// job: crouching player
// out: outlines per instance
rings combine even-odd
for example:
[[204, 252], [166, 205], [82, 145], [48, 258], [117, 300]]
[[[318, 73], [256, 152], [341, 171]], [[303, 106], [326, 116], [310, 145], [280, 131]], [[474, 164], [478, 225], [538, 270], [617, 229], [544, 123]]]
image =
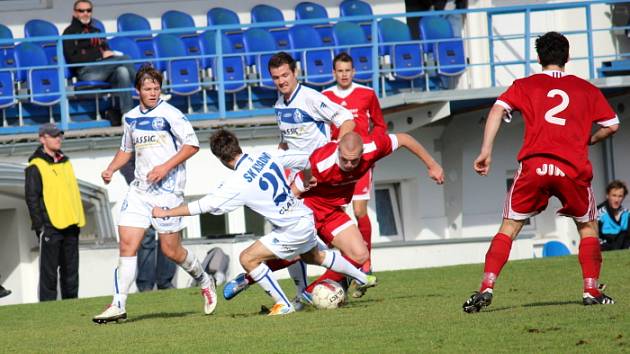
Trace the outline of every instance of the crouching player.
[[[357, 226], [343, 209], [352, 199], [356, 182], [373, 167], [378, 160], [391, 154], [399, 147], [405, 147], [425, 164], [430, 178], [440, 184], [444, 182], [443, 169], [431, 156], [417, 140], [405, 133], [391, 134], [375, 134], [371, 137], [363, 138], [358, 133], [350, 132], [343, 136], [339, 142], [330, 142], [315, 150], [309, 158], [312, 176], [317, 182], [315, 187], [308, 188], [303, 181], [310, 181], [310, 177], [299, 172], [291, 189], [305, 199], [303, 203], [313, 210], [316, 228], [319, 236], [324, 242], [337, 248], [351, 264], [358, 268], [367, 260], [369, 253]], [[249, 280], [243, 274], [226, 284], [223, 295], [228, 299], [233, 297], [248, 287]], [[345, 277], [334, 270], [330, 269], [306, 288], [301, 297], [302, 301], [310, 302], [312, 290], [316, 284], [326, 279], [330, 279], [340, 283]], [[353, 282], [350, 291], [362, 293], [368, 288]], [[229, 293], [226, 297], [226, 289]]]
[[256, 241], [241, 253], [240, 260], [241, 264], [251, 278], [261, 286], [276, 302], [268, 315], [283, 315], [296, 311], [280, 287], [269, 268], [264, 262], [274, 259], [293, 259], [298, 256], [307, 263], [320, 265], [351, 277], [361, 289], [375, 286], [376, 280], [374, 276], [364, 274], [346, 260], [336, 251], [318, 251], [312, 212], [302, 201], [294, 196], [282, 170], [287, 168], [304, 170], [304, 178], [310, 180], [308, 165], [308, 153], [290, 150], [273, 152], [243, 153], [234, 134], [225, 130], [219, 130], [210, 137], [211, 151], [225, 166], [234, 171], [233, 176], [210, 193], [201, 199], [172, 209], [153, 208], [153, 216], [157, 218], [165, 218], [177, 216], [195, 215], [207, 212], [217, 215], [223, 214], [245, 205], [265, 217], [273, 226], [272, 232]]

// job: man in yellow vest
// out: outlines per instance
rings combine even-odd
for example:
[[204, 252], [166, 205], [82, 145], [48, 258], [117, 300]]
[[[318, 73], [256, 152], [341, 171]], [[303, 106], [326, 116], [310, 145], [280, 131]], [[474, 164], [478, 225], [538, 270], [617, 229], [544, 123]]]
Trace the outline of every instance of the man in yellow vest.
[[40, 262], [39, 297], [40, 301], [57, 300], [57, 277], [59, 272], [61, 295], [62, 299], [77, 298], [79, 278], [78, 274], [79, 256], [78, 248], [80, 227], [85, 226], [85, 217], [78, 184], [71, 163], [61, 150], [64, 132], [57, 128], [56, 124], [48, 123], [42, 125], [39, 130], [39, 140], [41, 144], [30, 157], [28, 166], [25, 170], [25, 196], [32, 223], [32, 228], [36, 233], [40, 247]]

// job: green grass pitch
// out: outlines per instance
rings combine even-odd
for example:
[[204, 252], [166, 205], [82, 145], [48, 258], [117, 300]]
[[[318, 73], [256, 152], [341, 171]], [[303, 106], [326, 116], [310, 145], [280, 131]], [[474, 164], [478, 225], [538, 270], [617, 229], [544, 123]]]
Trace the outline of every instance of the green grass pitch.
[[[15, 353], [76, 352], [157, 352], [180, 353], [198, 352], [235, 353], [304, 353], [311, 352], [324, 353], [343, 352], [372, 353], [481, 352], [591, 353], [630, 352], [630, 251], [605, 252], [602, 278], [608, 285], [608, 293], [618, 302], [614, 305], [585, 307], [581, 305], [581, 272], [575, 256], [509, 262], [498, 281], [493, 304], [479, 314], [464, 314], [460, 306], [478, 285], [482, 270], [481, 264], [390, 272], [377, 272], [380, 284], [360, 299], [353, 299], [341, 309], [324, 311], [311, 309], [286, 316], [270, 318], [258, 314], [261, 305], [271, 306], [271, 300], [256, 285], [230, 302], [220, 299], [215, 315], [203, 316], [202, 299], [197, 289], [181, 289], [130, 295], [128, 302], [128, 321], [121, 324], [95, 325], [91, 320], [111, 299], [107, 297], [0, 307], [0, 352]], [[288, 281], [280, 283], [290, 296], [294, 291]]]

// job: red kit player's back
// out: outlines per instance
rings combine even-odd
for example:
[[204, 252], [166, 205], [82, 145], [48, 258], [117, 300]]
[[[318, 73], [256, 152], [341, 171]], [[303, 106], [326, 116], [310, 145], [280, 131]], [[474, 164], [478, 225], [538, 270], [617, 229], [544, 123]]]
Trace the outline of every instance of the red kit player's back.
[[520, 161], [532, 156], [550, 156], [565, 162], [573, 167], [575, 171], [565, 171], [572, 177], [588, 181], [592, 178], [591, 166], [588, 160], [588, 146], [593, 122], [606, 126], [617, 121], [616, 115], [599, 89], [583, 79], [557, 71], [550, 71], [514, 81], [511, 87], [498, 98], [497, 103], [509, 110], [521, 111], [525, 124], [525, 133], [523, 145], [516, 159]]

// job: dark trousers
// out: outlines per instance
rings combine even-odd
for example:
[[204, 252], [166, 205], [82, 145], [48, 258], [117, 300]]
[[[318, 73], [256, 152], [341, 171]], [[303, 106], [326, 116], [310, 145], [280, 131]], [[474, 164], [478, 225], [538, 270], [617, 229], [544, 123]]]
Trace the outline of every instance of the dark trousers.
[[167, 258], [161, 250], [159, 241], [156, 241], [156, 235], [153, 228], [149, 228], [142, 241], [140, 249], [138, 250], [137, 257], [138, 270], [136, 280], [136, 284], [139, 291], [148, 291], [153, 290], [155, 283], [158, 289], [166, 289], [173, 288], [172, 281], [176, 271], [176, 264]]
[[78, 273], [79, 259], [78, 240], [80, 228], [75, 225], [60, 230], [50, 227], [45, 227], [44, 234], [40, 240], [40, 260], [39, 301], [49, 301], [57, 299], [57, 280], [59, 276], [60, 281], [61, 295], [62, 299], [77, 298], [78, 292], [79, 277]]

